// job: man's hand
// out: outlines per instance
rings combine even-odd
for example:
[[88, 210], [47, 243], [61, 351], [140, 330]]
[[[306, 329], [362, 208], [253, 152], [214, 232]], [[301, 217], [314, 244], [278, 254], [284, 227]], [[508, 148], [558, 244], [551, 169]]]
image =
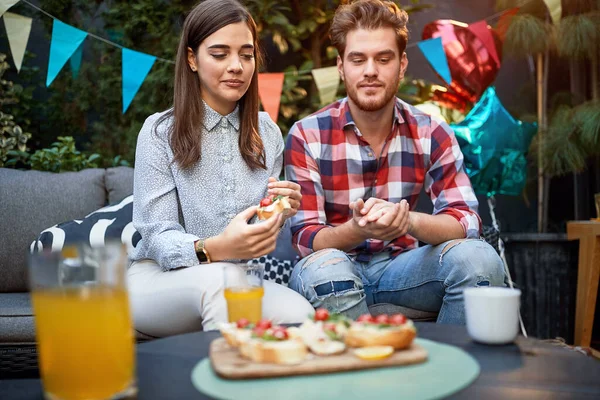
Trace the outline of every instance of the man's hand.
[[361, 199], [349, 205], [353, 211], [353, 224], [356, 229], [360, 230], [361, 234], [367, 239], [377, 239], [387, 241], [392, 240], [407, 234], [411, 226], [411, 221], [408, 202], [404, 199], [399, 203], [393, 203], [375, 198], [369, 198], [366, 203]]
[[289, 197], [289, 202], [291, 209], [286, 214], [284, 218], [287, 219], [295, 215], [298, 211], [302, 198], [301, 189], [300, 185], [294, 182], [286, 181], [279, 181], [271, 176], [268, 181], [268, 194], [273, 195], [281, 195]]

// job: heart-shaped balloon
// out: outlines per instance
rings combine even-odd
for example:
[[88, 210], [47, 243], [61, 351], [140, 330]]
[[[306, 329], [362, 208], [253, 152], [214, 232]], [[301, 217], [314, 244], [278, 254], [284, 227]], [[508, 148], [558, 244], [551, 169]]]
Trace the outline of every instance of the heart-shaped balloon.
[[[495, 79], [501, 64], [501, 41], [496, 32], [483, 21], [469, 25], [457, 21], [444, 19], [431, 22], [424, 27], [422, 36], [424, 40], [441, 37], [442, 43], [447, 59], [452, 79], [448, 93], [435, 93], [434, 97], [442, 97], [449, 98], [450, 92], [462, 100], [462, 103], [474, 104]], [[454, 108], [462, 108], [458, 102]]]

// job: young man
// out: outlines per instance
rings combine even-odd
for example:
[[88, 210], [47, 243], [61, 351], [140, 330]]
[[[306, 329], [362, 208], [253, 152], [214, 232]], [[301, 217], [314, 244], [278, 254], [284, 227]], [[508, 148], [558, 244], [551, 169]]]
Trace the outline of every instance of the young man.
[[[462, 289], [474, 286], [504, 286], [504, 272], [502, 262], [493, 248], [479, 238], [481, 222], [477, 212], [478, 203], [463, 167], [463, 156], [453, 133], [447, 123], [425, 114], [394, 96], [409, 63], [405, 51], [408, 35], [406, 13], [390, 1], [360, 0], [338, 8], [330, 30], [331, 40], [338, 50], [337, 66], [348, 93], [347, 97], [296, 123], [289, 133], [285, 152], [286, 178], [300, 184], [303, 197], [298, 213], [292, 220], [293, 243], [303, 259], [294, 268], [289, 286], [302, 294], [316, 307], [322, 307], [354, 317], [367, 313], [369, 304], [390, 303], [425, 311], [439, 311], [438, 323], [465, 324]], [[430, 196], [434, 207], [433, 215], [410, 211], [416, 204], [421, 188]], [[417, 248], [419, 240], [429, 245]]]

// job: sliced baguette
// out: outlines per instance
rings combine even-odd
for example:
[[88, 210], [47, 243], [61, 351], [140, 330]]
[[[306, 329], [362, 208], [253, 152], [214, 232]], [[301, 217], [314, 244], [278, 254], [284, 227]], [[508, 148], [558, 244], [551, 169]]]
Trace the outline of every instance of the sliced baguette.
[[416, 336], [416, 330], [413, 324], [409, 323], [399, 326], [394, 326], [387, 328], [380, 328], [373, 326], [368, 326], [371, 324], [354, 323], [348, 331], [345, 337], [345, 342], [348, 347], [386, 346], [391, 346], [398, 350], [404, 349], [410, 346], [413, 340]]
[[322, 321], [315, 321], [308, 319], [298, 328], [296, 328], [297, 336], [300, 337], [309, 348], [311, 352], [322, 356], [340, 354], [345, 350], [346, 346], [343, 342], [337, 340], [333, 340], [324, 332], [324, 325]]
[[223, 323], [219, 325], [219, 329], [221, 333], [229, 345], [236, 348], [240, 346], [243, 342], [248, 341], [251, 337], [252, 330], [248, 329], [241, 329], [236, 327], [238, 326], [234, 323]]
[[314, 341], [307, 344], [311, 352], [320, 356], [327, 356], [339, 354], [343, 353], [346, 348], [346, 344], [340, 341], [330, 340], [324, 340], [320, 341]]
[[268, 341], [260, 339], [251, 339], [241, 344], [240, 349], [241, 355], [255, 362], [262, 363], [289, 364], [297, 364], [302, 362], [308, 354], [306, 346], [300, 339], [294, 339], [278, 341]]

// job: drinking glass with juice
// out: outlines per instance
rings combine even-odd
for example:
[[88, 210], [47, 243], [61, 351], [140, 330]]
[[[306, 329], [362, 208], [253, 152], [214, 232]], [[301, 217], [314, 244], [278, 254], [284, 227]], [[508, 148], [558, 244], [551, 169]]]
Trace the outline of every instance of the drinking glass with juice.
[[36, 328], [40, 369], [45, 397], [51, 399], [118, 399], [133, 398], [137, 392], [135, 381], [135, 344], [128, 298], [125, 282], [127, 258], [125, 250], [120, 244], [110, 244], [106, 247], [93, 249], [82, 245], [66, 247], [62, 253], [46, 253], [32, 255], [30, 259], [30, 280]]
[[242, 318], [246, 318], [253, 323], [257, 323], [262, 317], [262, 300], [264, 293], [263, 282], [264, 266], [249, 264], [247, 265], [232, 265], [224, 267], [224, 295], [226, 300], [228, 312], [228, 321], [234, 322]]

